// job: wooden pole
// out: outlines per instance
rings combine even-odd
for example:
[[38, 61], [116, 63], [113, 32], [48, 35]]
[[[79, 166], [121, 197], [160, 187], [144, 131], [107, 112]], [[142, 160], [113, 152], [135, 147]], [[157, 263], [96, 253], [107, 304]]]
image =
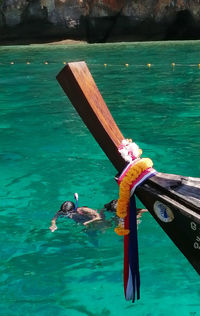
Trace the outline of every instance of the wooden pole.
[[109, 159], [118, 171], [122, 171], [126, 164], [126, 163], [121, 157], [117, 149], [124, 137], [116, 124], [101, 95], [87, 66], [85, 62], [79, 62], [77, 63], [68, 63], [61, 71], [58, 75], [57, 79], [73, 105], [84, 122]]

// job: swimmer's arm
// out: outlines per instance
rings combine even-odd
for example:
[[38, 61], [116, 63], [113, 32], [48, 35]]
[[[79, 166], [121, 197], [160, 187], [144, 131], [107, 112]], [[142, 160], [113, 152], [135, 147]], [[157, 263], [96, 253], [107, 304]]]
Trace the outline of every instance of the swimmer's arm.
[[91, 220], [84, 222], [83, 225], [87, 225], [95, 221], [97, 221], [101, 220], [101, 219], [100, 215], [99, 217], [97, 217]]
[[88, 225], [88, 224], [93, 222], [96, 221], [100, 220], [102, 219], [100, 215], [100, 214], [97, 213], [97, 211], [90, 209], [85, 209], [84, 212], [85, 213], [95, 216], [94, 218], [90, 220], [83, 223], [83, 225]]
[[52, 231], [50, 232], [55, 232], [53, 231], [57, 230], [56, 221], [59, 216], [57, 213], [53, 218], [51, 222], [51, 226], [48, 228]]

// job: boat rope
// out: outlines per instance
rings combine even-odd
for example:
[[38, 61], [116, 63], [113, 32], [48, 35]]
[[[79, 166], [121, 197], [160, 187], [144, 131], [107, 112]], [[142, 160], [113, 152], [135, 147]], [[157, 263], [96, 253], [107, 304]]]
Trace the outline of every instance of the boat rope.
[[[105, 63], [103, 64], [89, 63], [90, 66], [97, 67], [111, 68], [115, 67], [136, 68], [148, 69], [149, 70], [153, 68], [156, 69], [170, 66], [170, 67], [173, 71], [176, 66], [176, 68], [187, 67], [192, 67], [200, 69], [200, 63], [187, 64], [185, 63], [177, 63], [173, 62], [170, 64], [155, 64], [151, 63], [143, 64], [130, 64], [132, 63], [117, 64]], [[60, 64], [67, 65], [67, 61], [47, 61], [49, 60], [43, 61], [38, 61], [30, 60], [26, 61], [16, 60], [15, 61], [5, 62], [1, 62], [0, 60], [0, 66], [7, 65], [18, 65], [22, 64], [33, 65], [41, 64], [45, 65], [49, 65]]]
[[138, 247], [137, 228], [137, 212], [135, 199], [135, 195], [134, 195], [136, 188], [149, 178], [156, 174], [156, 170], [152, 168], [153, 164], [152, 160], [148, 158], [140, 158], [142, 151], [138, 146], [129, 139], [123, 140], [118, 150], [123, 158], [129, 163], [125, 169], [122, 172], [118, 179], [119, 191], [119, 197], [117, 207], [117, 215], [119, 218], [119, 222], [118, 227], [115, 228], [115, 232], [119, 235], [124, 235], [124, 291], [126, 300], [132, 300], [134, 303], [137, 294], [137, 299], [140, 299], [140, 284], [139, 261]]

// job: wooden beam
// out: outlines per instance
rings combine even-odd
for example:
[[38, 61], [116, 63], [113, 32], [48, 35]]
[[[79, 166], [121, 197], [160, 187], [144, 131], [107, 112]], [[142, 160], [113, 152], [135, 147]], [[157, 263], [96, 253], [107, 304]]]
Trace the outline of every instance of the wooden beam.
[[117, 149], [124, 137], [116, 124], [101, 95], [87, 66], [85, 62], [76, 62], [74, 63], [68, 63], [61, 71], [58, 75], [57, 79], [66, 94], [86, 125], [109, 159], [118, 171], [122, 171], [126, 164], [126, 163], [121, 157]]

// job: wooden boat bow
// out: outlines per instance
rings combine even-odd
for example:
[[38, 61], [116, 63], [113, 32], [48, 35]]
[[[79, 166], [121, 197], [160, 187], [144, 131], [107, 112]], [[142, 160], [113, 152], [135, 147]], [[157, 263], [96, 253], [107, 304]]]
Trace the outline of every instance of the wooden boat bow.
[[[168, 174], [159, 173], [144, 182], [141, 186], [136, 189], [136, 194], [158, 223], [185, 256], [200, 275], [200, 178], [194, 178]], [[114, 120], [101, 95], [85, 62], [74, 62], [66, 65], [57, 76], [57, 79], [64, 91], [90, 131], [118, 172], [121, 172], [127, 164], [118, 152], [118, 148], [121, 142], [124, 138]]]
[[[149, 179], [141, 186], [137, 189], [136, 194], [162, 228], [176, 245], [192, 265], [200, 275], [200, 207], [197, 206], [200, 202], [198, 192], [200, 192], [200, 178], [183, 177], [178, 175], [159, 173]], [[167, 208], [173, 213], [171, 222], [169, 217], [166, 223], [163, 218], [159, 216], [159, 207]]]

